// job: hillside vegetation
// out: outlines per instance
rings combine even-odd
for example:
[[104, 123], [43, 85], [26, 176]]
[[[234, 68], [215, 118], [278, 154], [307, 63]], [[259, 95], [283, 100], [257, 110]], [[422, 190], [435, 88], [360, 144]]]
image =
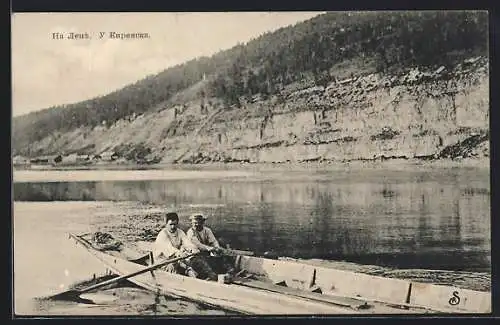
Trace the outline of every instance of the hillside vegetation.
[[[275, 148], [270, 161], [288, 161], [303, 160], [297, 152], [316, 151], [314, 155], [305, 154], [306, 159], [372, 159], [381, 148], [369, 149], [369, 143], [400, 140], [395, 150], [404, 151], [388, 157], [406, 157], [419, 146], [427, 148], [424, 153], [411, 155], [440, 158], [453, 156], [455, 152], [471, 153], [460, 144], [465, 140], [477, 147], [487, 141], [488, 99], [488, 18], [485, 12], [399, 12], [327, 13], [304, 22], [269, 33], [208, 58], [202, 57], [168, 69], [107, 95], [62, 107], [53, 107], [15, 118], [13, 122], [13, 154], [33, 155], [72, 152], [85, 148], [91, 154], [113, 149], [131, 161], [138, 156], [143, 160], [179, 162], [228, 161], [262, 161], [265, 148]], [[322, 150], [339, 150], [345, 154], [332, 156], [317, 153]], [[280, 159], [279, 148], [296, 153]], [[348, 143], [351, 149], [331, 149], [330, 146]], [[361, 130], [374, 131], [364, 141]], [[358, 125], [369, 118], [375, 122], [370, 125]], [[418, 137], [426, 139], [420, 144], [413, 143]]]

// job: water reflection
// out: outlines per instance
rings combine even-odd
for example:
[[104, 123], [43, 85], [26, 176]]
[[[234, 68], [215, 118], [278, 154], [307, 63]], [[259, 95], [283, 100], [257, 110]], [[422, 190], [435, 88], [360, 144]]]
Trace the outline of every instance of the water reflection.
[[279, 254], [299, 257], [341, 259], [357, 262], [402, 267], [453, 269], [477, 271], [490, 270], [490, 212], [489, 175], [476, 172], [458, 171], [438, 174], [426, 173], [391, 176], [383, 175], [343, 175], [332, 181], [327, 174], [312, 179], [288, 180], [270, 179], [256, 181], [230, 180], [122, 181], [58, 183], [14, 183], [14, 199], [20, 201], [95, 200], [138, 201], [177, 207], [185, 217], [190, 211], [190, 206], [203, 204], [206, 208], [197, 209], [210, 216], [209, 222], [218, 235], [230, 241], [234, 247], [251, 249], [260, 252], [271, 250]]

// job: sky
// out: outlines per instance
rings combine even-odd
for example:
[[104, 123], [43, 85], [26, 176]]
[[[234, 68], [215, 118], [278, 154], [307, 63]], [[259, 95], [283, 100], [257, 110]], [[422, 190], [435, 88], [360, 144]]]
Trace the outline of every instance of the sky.
[[[17, 116], [52, 106], [72, 103], [107, 94], [126, 85], [175, 65], [200, 56], [209, 56], [221, 50], [230, 48], [240, 42], [244, 43], [264, 33], [308, 19], [320, 14], [319, 12], [256, 12], [226, 13], [219, 13], [14, 13], [11, 20], [12, 42], [12, 115]], [[109, 37], [109, 32], [122, 33], [148, 33], [150, 38], [138, 39], [114, 39]], [[55, 39], [53, 32], [67, 36], [71, 33], [87, 33], [92, 39]], [[105, 33], [103, 38], [99, 38], [100, 32]]]

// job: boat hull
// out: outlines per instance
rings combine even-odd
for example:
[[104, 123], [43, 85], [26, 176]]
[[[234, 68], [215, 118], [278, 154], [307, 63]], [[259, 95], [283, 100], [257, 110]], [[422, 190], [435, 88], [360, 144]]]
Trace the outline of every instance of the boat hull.
[[289, 287], [300, 289], [306, 289], [314, 286], [320, 289], [324, 295], [352, 297], [393, 305], [412, 307], [447, 313], [491, 313], [491, 293], [464, 289], [456, 287], [417, 282], [377, 276], [313, 265], [287, 260], [273, 260], [249, 256], [242, 256], [238, 261], [237, 267], [270, 279], [275, 283], [279, 282], [284, 283]]
[[[463, 289], [459, 288], [370, 275], [303, 263], [299, 261], [270, 259], [251, 256], [237, 256], [235, 269], [267, 279], [267, 283], [236, 281], [232, 284], [224, 284], [192, 278], [159, 270], [138, 275], [129, 279], [133, 283], [154, 292], [199, 302], [219, 308], [247, 314], [298, 314], [302, 315], [319, 314], [351, 314], [368, 313], [372, 314], [407, 313], [487, 313], [491, 312], [491, 293]], [[76, 244], [102, 263], [107, 268], [119, 275], [135, 272], [145, 266], [129, 261], [135, 257], [129, 254], [127, 259], [96, 250], [86, 240], [71, 234]], [[348, 308], [354, 305], [361, 306], [360, 302], [371, 304], [369, 309]], [[149, 243], [142, 243], [141, 250], [146, 251], [150, 250]]]
[[[224, 284], [192, 278], [159, 270], [140, 274], [128, 279], [133, 283], [154, 292], [198, 302], [211, 306], [244, 314], [258, 314], [277, 315], [281, 314], [292, 315], [348, 314], [356, 314], [357, 311], [333, 305], [314, 302], [302, 299], [284, 296], [277, 293], [259, 291], [242, 286], [231, 284]], [[99, 260], [109, 269], [117, 274], [122, 275], [134, 272], [143, 268], [145, 266], [94, 249], [79, 237], [72, 235], [78, 247], [87, 251], [90, 255]]]

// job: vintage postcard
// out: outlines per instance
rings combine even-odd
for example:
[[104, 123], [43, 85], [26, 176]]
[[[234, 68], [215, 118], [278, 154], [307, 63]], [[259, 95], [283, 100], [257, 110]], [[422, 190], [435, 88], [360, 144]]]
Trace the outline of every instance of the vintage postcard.
[[303, 12], [12, 13], [12, 29], [13, 299], [13, 316], [98, 315], [117, 316], [228, 315], [275, 315], [486, 314], [492, 311], [491, 296], [489, 78], [488, 12], [482, 11], [385, 11]]

